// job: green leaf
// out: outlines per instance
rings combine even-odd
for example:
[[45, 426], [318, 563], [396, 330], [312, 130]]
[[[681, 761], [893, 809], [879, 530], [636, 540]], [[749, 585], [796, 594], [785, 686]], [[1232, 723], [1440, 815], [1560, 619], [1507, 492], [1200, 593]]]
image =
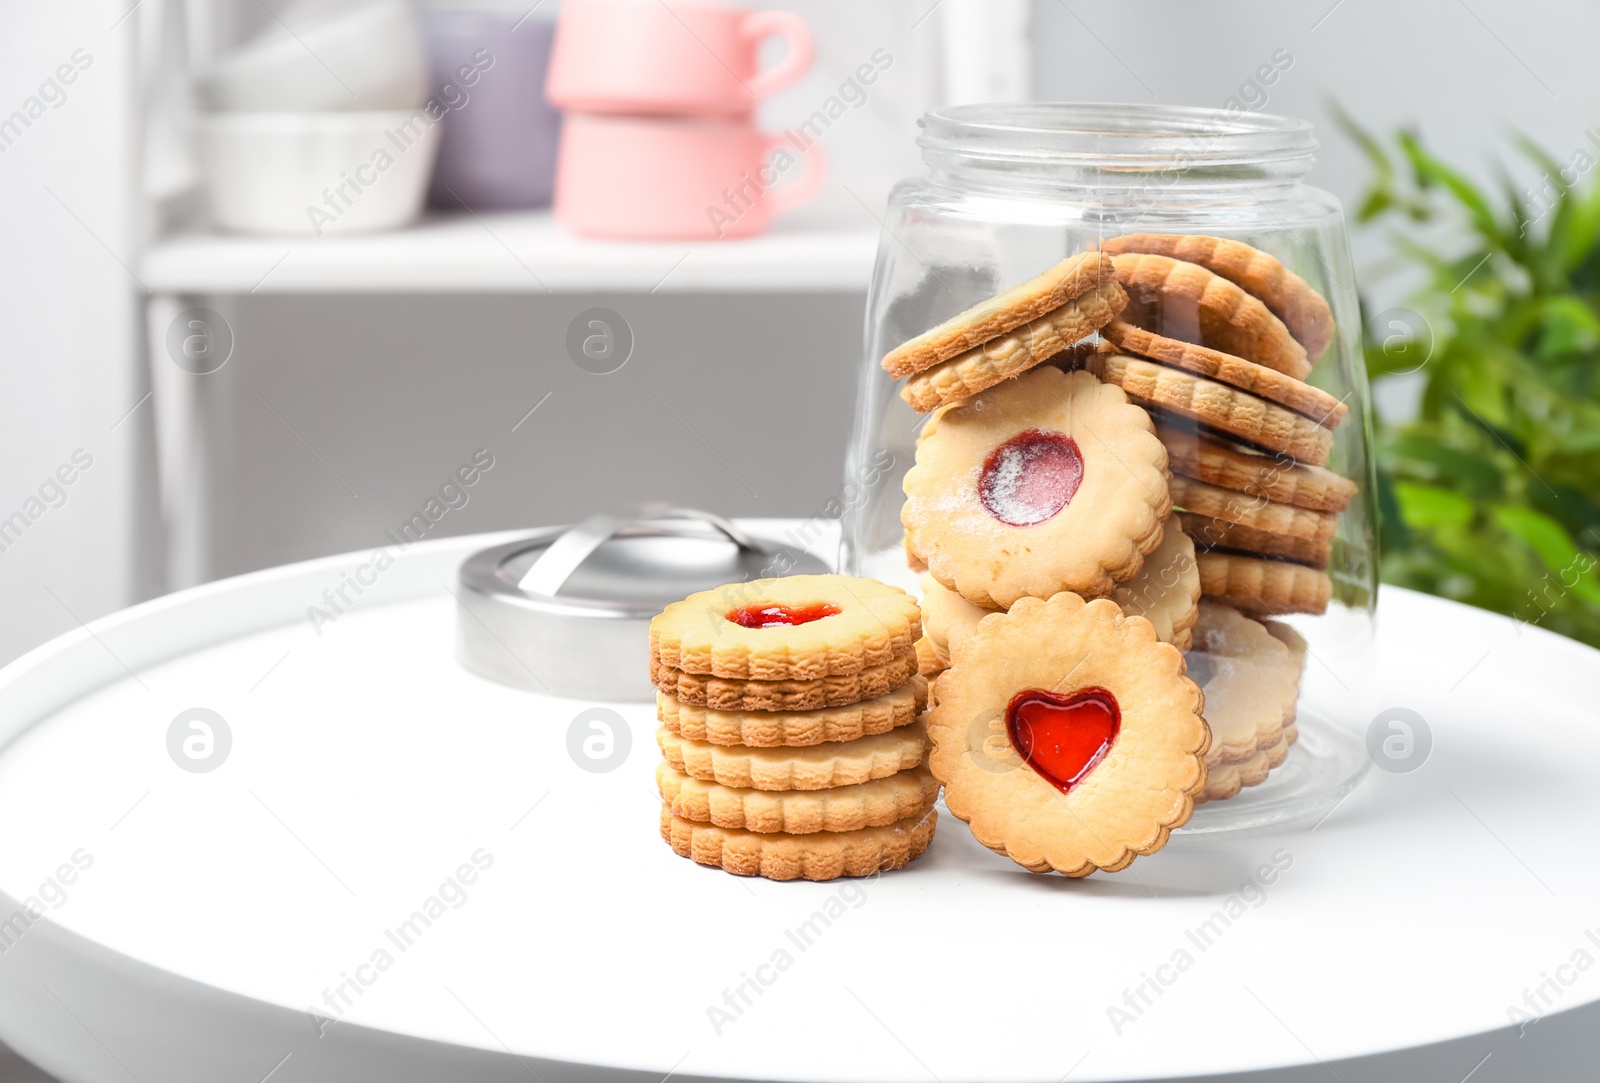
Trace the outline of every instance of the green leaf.
[[[1539, 556], [1549, 574], [1560, 589], [1569, 589], [1593, 604], [1600, 605], [1600, 582], [1594, 574], [1596, 563], [1594, 558], [1582, 553], [1567, 531], [1555, 520], [1530, 508], [1503, 505], [1493, 508], [1494, 519], [1500, 526], [1532, 548]], [[1540, 582], [1541, 588], [1549, 588], [1549, 582]]]
[[1404, 519], [1410, 525], [1422, 528], [1461, 527], [1471, 522], [1474, 512], [1472, 501], [1448, 489], [1396, 481], [1394, 488], [1396, 497]]

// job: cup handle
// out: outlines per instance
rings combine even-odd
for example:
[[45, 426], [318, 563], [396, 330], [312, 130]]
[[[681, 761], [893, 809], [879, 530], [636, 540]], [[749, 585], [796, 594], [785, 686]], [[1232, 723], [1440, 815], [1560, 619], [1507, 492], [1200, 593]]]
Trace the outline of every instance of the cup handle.
[[[803, 164], [803, 173], [797, 180], [783, 187], [772, 190], [771, 195], [773, 217], [781, 215], [808, 202], [821, 191], [826, 182], [828, 170], [827, 157], [819, 141], [813, 140], [801, 153]], [[783, 149], [793, 152], [795, 148], [788, 136], [774, 133], [767, 136], [766, 156], [770, 157], [776, 150]]]
[[780, 10], [752, 11], [740, 25], [741, 36], [757, 42], [775, 34], [785, 38], [787, 48], [784, 57], [777, 64], [756, 74], [749, 82], [748, 89], [758, 99], [764, 99], [795, 83], [809, 71], [815, 59], [815, 42], [809, 27], [801, 17], [791, 12]]

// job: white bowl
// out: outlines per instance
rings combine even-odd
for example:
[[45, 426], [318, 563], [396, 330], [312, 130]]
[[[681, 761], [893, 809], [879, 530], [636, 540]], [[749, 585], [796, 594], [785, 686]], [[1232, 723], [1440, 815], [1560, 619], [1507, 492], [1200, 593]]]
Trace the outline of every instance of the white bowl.
[[417, 20], [405, 0], [375, 0], [304, 23], [293, 24], [293, 32], [274, 20], [265, 34], [224, 57], [199, 81], [200, 102], [210, 111], [272, 112], [407, 109], [422, 105], [428, 96], [428, 60]]
[[439, 143], [442, 122], [421, 108], [407, 111], [296, 113], [222, 113], [200, 118], [199, 157], [215, 225], [231, 231], [316, 236], [397, 228], [415, 219], [420, 212]]

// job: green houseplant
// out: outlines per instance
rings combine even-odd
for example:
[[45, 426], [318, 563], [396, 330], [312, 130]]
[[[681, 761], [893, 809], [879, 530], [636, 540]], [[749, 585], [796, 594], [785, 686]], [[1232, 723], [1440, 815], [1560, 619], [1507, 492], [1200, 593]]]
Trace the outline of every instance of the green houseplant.
[[1519, 189], [1503, 171], [1490, 191], [1428, 152], [1417, 134], [1401, 131], [1386, 145], [1340, 112], [1341, 124], [1372, 162], [1373, 178], [1355, 215], [1359, 223], [1390, 230], [1395, 258], [1383, 271], [1404, 273], [1416, 285], [1407, 309], [1365, 314], [1367, 367], [1376, 388], [1389, 379], [1421, 383], [1415, 417], [1377, 422], [1383, 580], [1464, 601], [1600, 646], [1600, 253], [1600, 174], [1591, 175], [1600, 147], [1581, 148], [1564, 164], [1522, 137], [1514, 142], [1542, 173], [1541, 181]]

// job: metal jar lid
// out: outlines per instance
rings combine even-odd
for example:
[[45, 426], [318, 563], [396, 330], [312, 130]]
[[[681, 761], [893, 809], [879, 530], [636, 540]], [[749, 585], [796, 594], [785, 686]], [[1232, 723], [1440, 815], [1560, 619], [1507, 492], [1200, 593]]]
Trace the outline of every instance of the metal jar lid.
[[756, 536], [715, 515], [690, 509], [650, 506], [636, 515], [598, 514], [570, 528], [545, 529], [523, 539], [477, 552], [461, 565], [457, 598], [457, 659], [470, 672], [513, 687], [559, 696], [613, 702], [643, 702], [655, 699], [648, 673], [650, 620], [667, 605], [692, 593], [732, 582], [777, 575], [827, 572], [824, 562], [770, 538]]

